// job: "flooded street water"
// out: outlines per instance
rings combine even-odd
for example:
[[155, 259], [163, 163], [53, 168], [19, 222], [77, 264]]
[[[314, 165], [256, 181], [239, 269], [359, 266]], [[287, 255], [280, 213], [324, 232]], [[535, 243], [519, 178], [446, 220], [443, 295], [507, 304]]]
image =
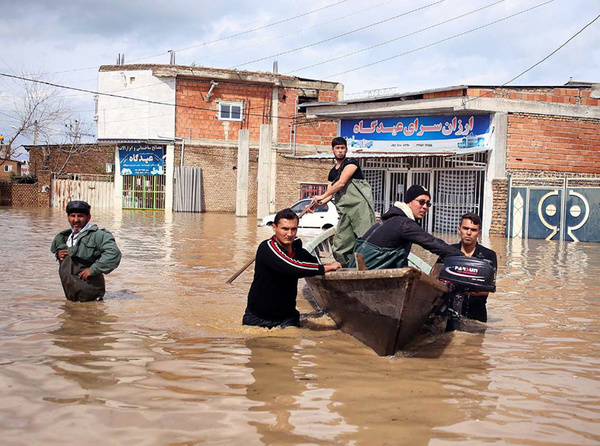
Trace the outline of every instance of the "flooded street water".
[[488, 301], [490, 319], [485, 329], [445, 334], [408, 353], [382, 358], [350, 336], [337, 331], [328, 317], [310, 317], [314, 310], [299, 291], [298, 308], [308, 316], [305, 329], [266, 330], [240, 325], [253, 270], [246, 271], [230, 286], [224, 282], [254, 254], [257, 244], [273, 232], [256, 226], [256, 221], [227, 214], [169, 214], [145, 212], [93, 212], [93, 222], [112, 231], [123, 253], [122, 265], [108, 276], [106, 301], [82, 304], [66, 302], [57, 274], [57, 264], [48, 248], [55, 234], [68, 227], [65, 213], [57, 210], [0, 208], [1, 257], [0, 310], [0, 427], [3, 444], [245, 444], [408, 444], [412, 445], [517, 444], [600, 444], [600, 244], [492, 239], [484, 242], [499, 253], [498, 291]]

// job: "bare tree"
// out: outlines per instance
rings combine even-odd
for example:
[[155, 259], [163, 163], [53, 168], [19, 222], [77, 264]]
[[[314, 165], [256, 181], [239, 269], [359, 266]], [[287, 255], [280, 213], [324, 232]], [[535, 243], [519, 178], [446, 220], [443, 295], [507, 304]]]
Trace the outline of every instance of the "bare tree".
[[75, 157], [82, 156], [97, 147], [93, 144], [82, 143], [82, 139], [89, 136], [94, 136], [89, 133], [91, 126], [78, 120], [73, 121], [64, 125], [64, 130], [58, 138], [53, 138], [40, 146], [44, 159], [42, 169], [50, 171], [56, 178], [63, 174], [70, 161]]
[[64, 101], [59, 95], [57, 89], [50, 86], [35, 82], [42, 77], [38, 74], [23, 74], [19, 77], [31, 79], [29, 82], [25, 80], [14, 83], [3, 82], [7, 87], [7, 91], [11, 92], [14, 99], [9, 107], [2, 112], [2, 116], [9, 129], [8, 134], [0, 147], [0, 165], [16, 156], [20, 146], [15, 143], [19, 138], [32, 140], [35, 145], [42, 141], [50, 141], [52, 136], [62, 124], [71, 117], [69, 110]]

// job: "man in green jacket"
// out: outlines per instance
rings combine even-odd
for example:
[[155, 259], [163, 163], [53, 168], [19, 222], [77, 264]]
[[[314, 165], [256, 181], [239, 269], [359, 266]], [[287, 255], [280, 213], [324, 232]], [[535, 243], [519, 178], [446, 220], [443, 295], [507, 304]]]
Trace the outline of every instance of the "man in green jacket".
[[55, 254], [59, 262], [59, 274], [66, 298], [72, 301], [83, 302], [101, 300], [105, 293], [105, 287], [104, 274], [108, 274], [118, 267], [121, 259], [121, 253], [111, 233], [91, 223], [90, 205], [84, 201], [72, 201], [67, 204], [66, 211], [71, 228], [60, 232], [54, 239], [51, 246], [51, 252]]

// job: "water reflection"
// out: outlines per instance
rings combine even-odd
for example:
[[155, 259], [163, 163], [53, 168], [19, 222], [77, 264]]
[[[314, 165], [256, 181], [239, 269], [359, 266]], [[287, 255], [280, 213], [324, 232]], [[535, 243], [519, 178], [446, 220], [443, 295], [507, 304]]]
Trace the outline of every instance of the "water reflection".
[[54, 343], [64, 354], [53, 356], [55, 361], [52, 367], [58, 374], [79, 384], [82, 389], [97, 389], [115, 384], [119, 381], [109, 372], [113, 365], [109, 362], [110, 352], [117, 341], [112, 324], [117, 323], [117, 317], [106, 313], [103, 302], [92, 302], [86, 305], [70, 302], [65, 302], [62, 307], [63, 311], [58, 317], [61, 322], [60, 328], [49, 333], [55, 336]]
[[247, 367], [251, 368], [254, 381], [247, 389], [247, 398], [262, 404], [250, 408], [254, 412], [267, 412], [272, 415], [271, 419], [263, 421], [254, 421], [250, 424], [255, 426], [263, 444], [329, 444], [345, 432], [355, 432], [357, 428], [346, 424], [343, 418], [333, 410], [331, 398], [336, 390], [322, 387], [320, 377], [314, 373], [315, 357], [304, 352], [304, 344], [315, 345], [310, 341], [286, 338], [264, 337], [246, 340], [246, 346], [251, 352]]

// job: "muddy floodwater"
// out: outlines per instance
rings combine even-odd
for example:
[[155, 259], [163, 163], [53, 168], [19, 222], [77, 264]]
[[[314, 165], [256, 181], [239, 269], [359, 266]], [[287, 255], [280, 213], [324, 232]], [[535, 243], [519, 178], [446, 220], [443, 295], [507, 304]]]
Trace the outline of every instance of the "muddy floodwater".
[[353, 338], [336, 330], [330, 318], [316, 314], [305, 298], [301, 280], [298, 304], [306, 327], [269, 330], [240, 326], [253, 269], [243, 274], [230, 286], [224, 282], [254, 254], [257, 244], [273, 232], [256, 226], [256, 220], [221, 214], [169, 214], [145, 212], [95, 212], [92, 220], [113, 232], [124, 255], [121, 266], [107, 277], [107, 294], [104, 302], [80, 304], [65, 301], [57, 273], [57, 263], [48, 250], [53, 237], [68, 226], [65, 214], [57, 210], [0, 208], [0, 445], [60, 444], [97, 445], [293, 444], [408, 445], [553, 444], [585, 445], [600, 444], [600, 244], [492, 239], [483, 241], [499, 253], [498, 291], [488, 301], [489, 322], [465, 332], [450, 333], [428, 341], [411, 351], [382, 358]]

